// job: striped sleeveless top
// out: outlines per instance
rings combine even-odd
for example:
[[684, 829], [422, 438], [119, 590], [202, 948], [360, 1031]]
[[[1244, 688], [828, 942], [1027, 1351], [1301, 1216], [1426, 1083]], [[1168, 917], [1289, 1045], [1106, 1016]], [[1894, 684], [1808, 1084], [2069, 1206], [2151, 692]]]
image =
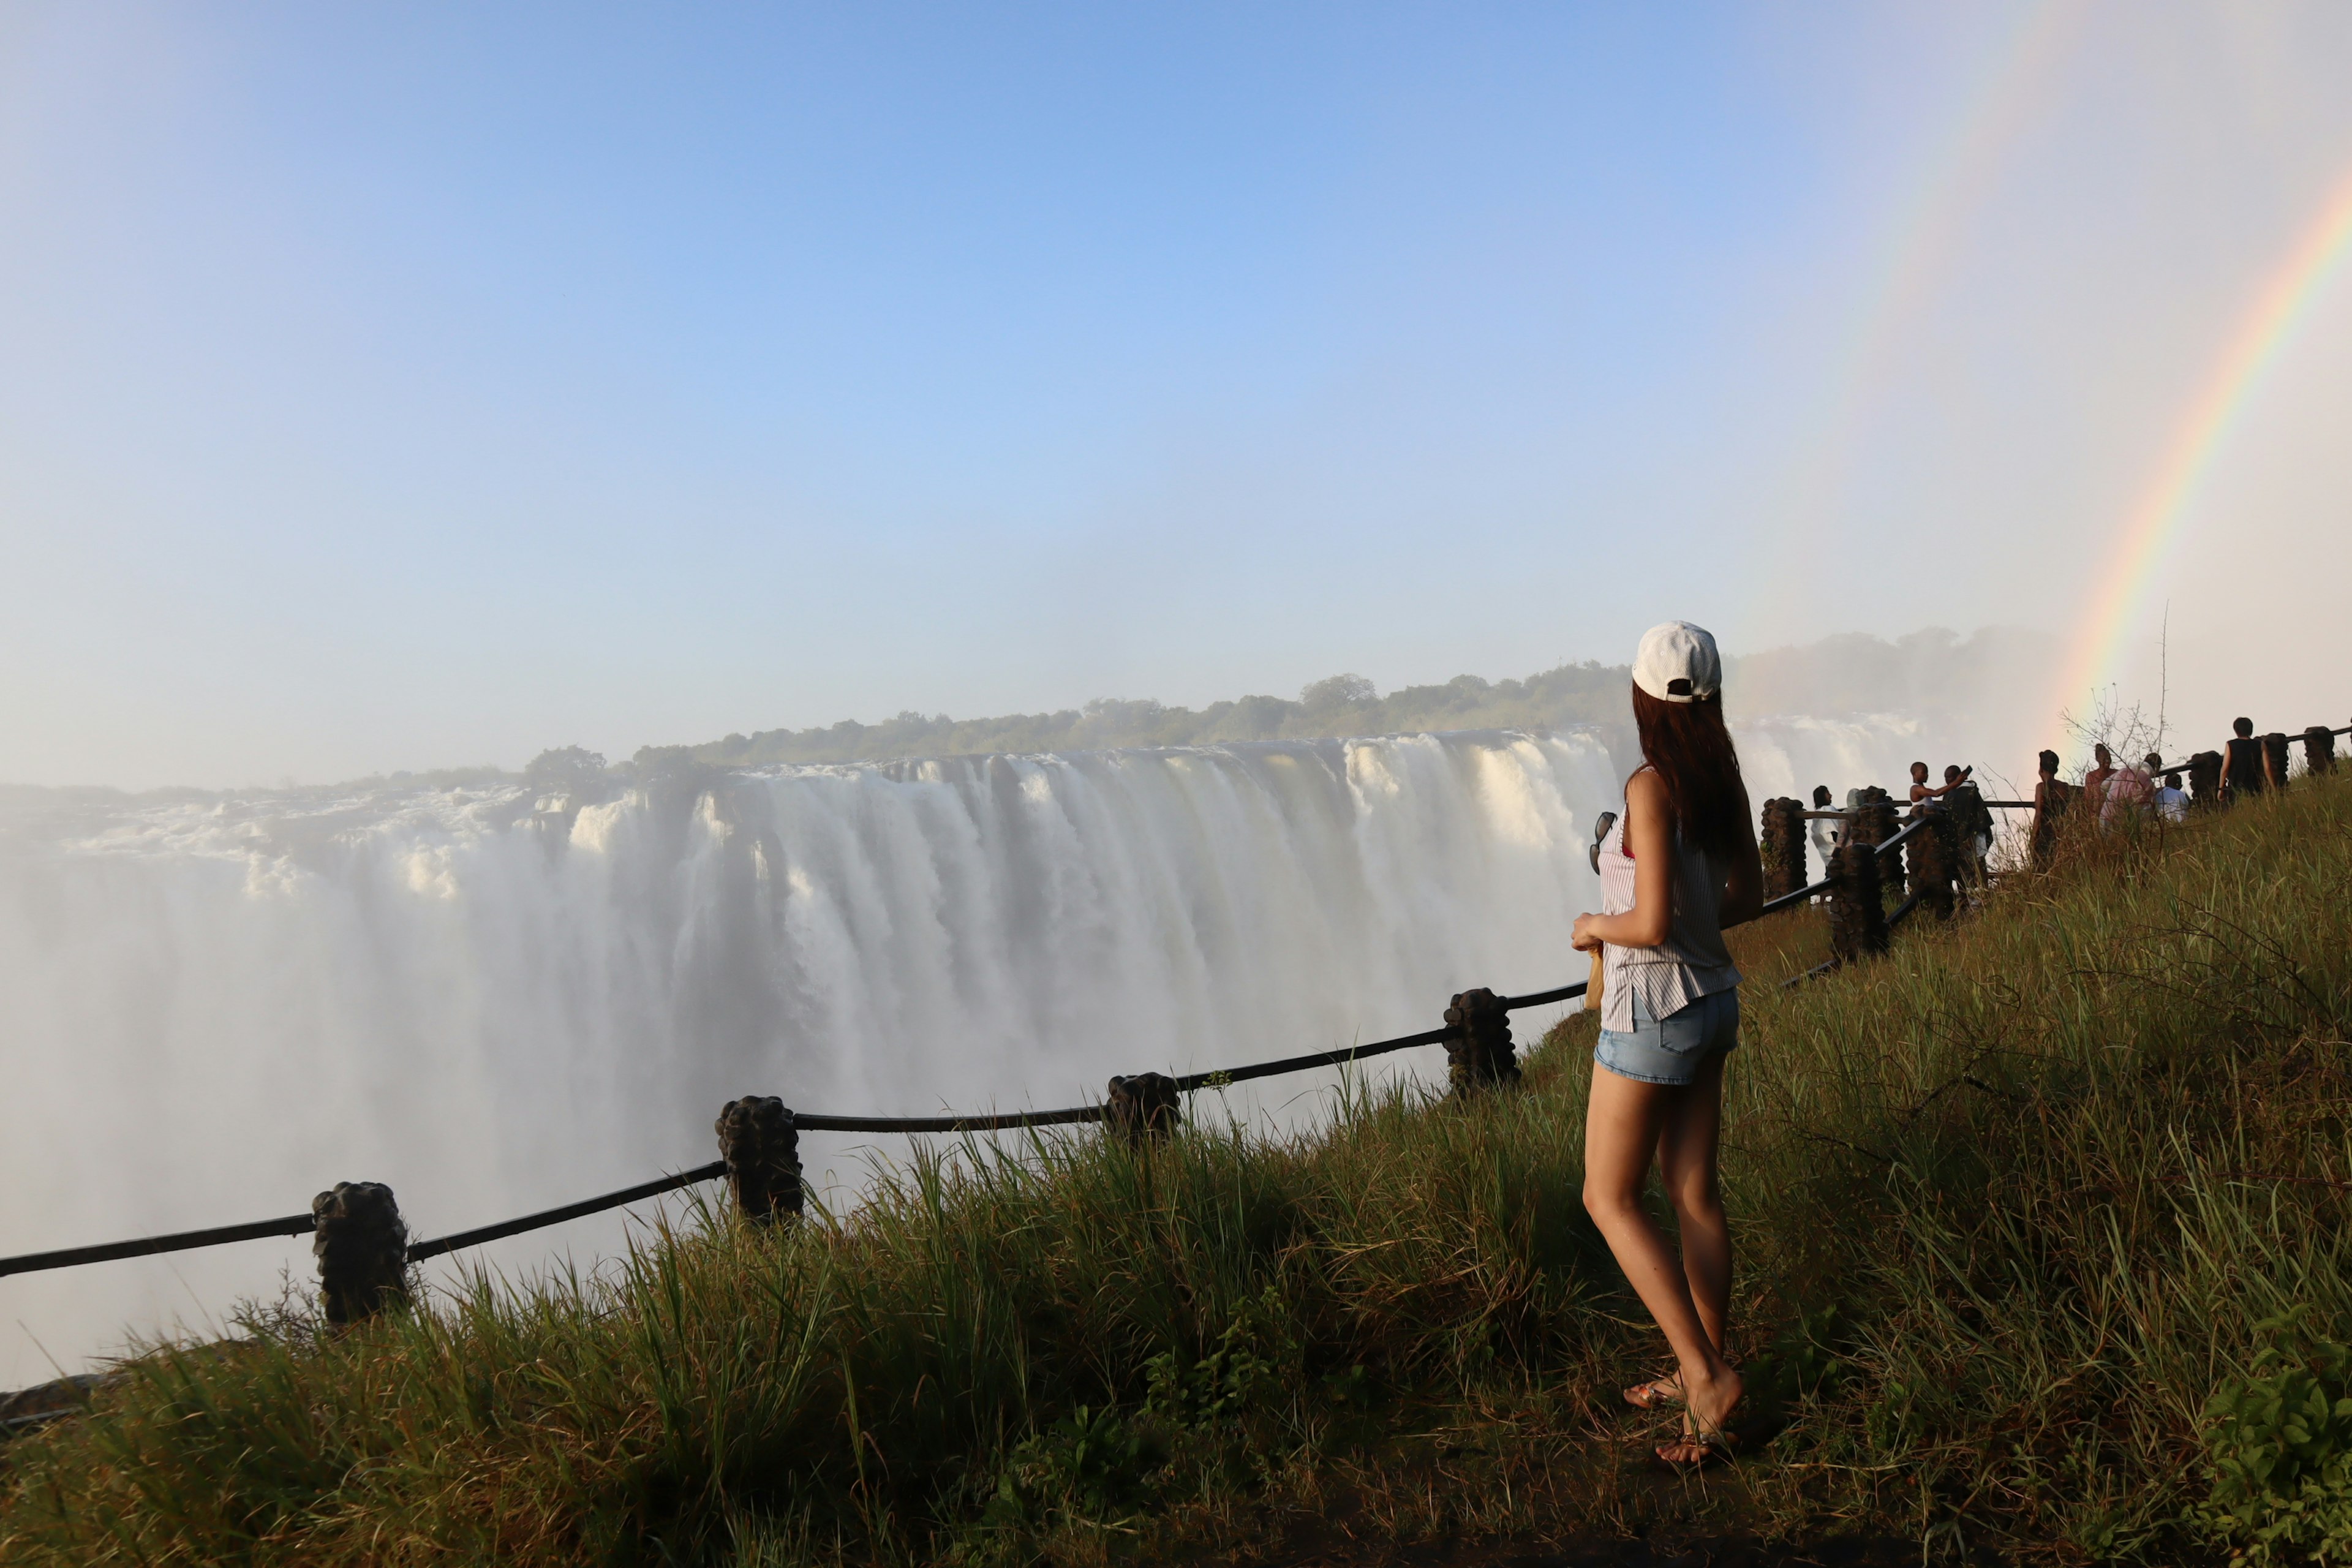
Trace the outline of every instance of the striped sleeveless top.
[[[1657, 948], [1632, 948], [1605, 943], [1601, 1026], [1622, 1033], [1634, 1028], [1633, 1000], [1638, 995], [1651, 1017], [1663, 1019], [1705, 996], [1738, 986], [1741, 977], [1729, 954], [1719, 926], [1719, 912], [1728, 868], [1704, 854], [1685, 849], [1677, 826], [1674, 834], [1675, 874], [1672, 881], [1674, 903], [1668, 936]], [[1635, 863], [1624, 842], [1625, 822], [1623, 813], [1601, 842], [1599, 858], [1605, 915], [1625, 914], [1634, 909]]]

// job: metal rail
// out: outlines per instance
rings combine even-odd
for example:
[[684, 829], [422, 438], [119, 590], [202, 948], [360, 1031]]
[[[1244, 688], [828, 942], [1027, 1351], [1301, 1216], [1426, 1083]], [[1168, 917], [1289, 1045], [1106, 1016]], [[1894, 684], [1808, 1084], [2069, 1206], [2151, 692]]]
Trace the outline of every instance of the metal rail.
[[58, 1249], [0, 1259], [0, 1276], [49, 1269], [264, 1238], [310, 1234], [315, 1227], [314, 1215], [308, 1213], [278, 1218], [93, 1246]]
[[610, 1209], [725, 1174], [726, 1165], [723, 1160], [607, 1194], [524, 1216], [409, 1246], [406, 1250], [407, 1261], [412, 1264], [456, 1250]]

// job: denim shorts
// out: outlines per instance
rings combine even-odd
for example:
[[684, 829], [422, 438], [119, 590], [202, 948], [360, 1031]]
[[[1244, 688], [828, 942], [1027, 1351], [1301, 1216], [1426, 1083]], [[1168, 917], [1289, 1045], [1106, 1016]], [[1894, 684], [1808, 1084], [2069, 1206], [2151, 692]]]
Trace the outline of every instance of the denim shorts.
[[1735, 1049], [1738, 1043], [1738, 994], [1737, 986], [1701, 997], [1662, 1020], [1654, 1017], [1639, 996], [1633, 997], [1633, 1027], [1631, 1031], [1601, 1030], [1594, 1052], [1596, 1064], [1620, 1076], [1646, 1083], [1679, 1086], [1693, 1083], [1712, 1057]]

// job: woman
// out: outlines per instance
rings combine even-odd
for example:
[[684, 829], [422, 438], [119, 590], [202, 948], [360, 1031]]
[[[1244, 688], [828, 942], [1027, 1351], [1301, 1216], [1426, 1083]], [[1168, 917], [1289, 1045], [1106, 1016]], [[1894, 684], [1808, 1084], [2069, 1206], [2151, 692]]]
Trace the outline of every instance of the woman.
[[2094, 766], [2086, 773], [2080, 789], [2088, 812], [2095, 817], [2104, 819], [2106, 789], [2116, 770], [2109, 749], [2104, 742], [2094, 745]]
[[[1732, 1258], [1717, 1176], [1723, 1057], [1737, 1045], [1738, 975], [1722, 939], [1722, 927], [1756, 917], [1763, 903], [1761, 866], [1738, 762], [1720, 709], [1720, 660], [1711, 635], [1685, 622], [1668, 622], [1644, 634], [1633, 668], [1633, 702], [1644, 763], [1627, 782], [1623, 814], [1601, 845], [1602, 913], [1580, 915], [1572, 931], [1576, 949], [1603, 951], [1601, 1024], [1588, 1111], [1584, 1204], [1677, 1357], [1675, 1375], [1626, 1390], [1627, 1401], [1645, 1408], [1679, 1402], [1685, 1408], [1684, 1436], [1656, 1450], [1668, 1465], [1696, 1468], [1729, 1447], [1725, 1426], [1741, 1397], [1741, 1379], [1724, 1358]], [[1642, 1193], [1654, 1155], [1680, 1226], [1680, 1259], [1642, 1206]]]
[[[1824, 873], [1840, 841], [1840, 828], [1843, 819], [1817, 816], [1811, 820], [1810, 829], [1812, 845]], [[1832, 797], [1828, 785], [1816, 785], [1812, 793], [1812, 809], [1816, 814], [1832, 810]]]
[[2061, 761], [2056, 752], [2045, 749], [2038, 753], [2039, 777], [2032, 801], [2033, 810], [2029, 844], [2030, 865], [2036, 870], [2047, 869], [2052, 862], [2056, 847], [2060, 823], [2078, 792], [2077, 787], [2064, 783], [2057, 777]]
[[2272, 782], [2266, 752], [2261, 741], [2254, 737], [2252, 719], [2242, 716], [2233, 721], [2233, 737], [2227, 743], [2220, 776], [2221, 797], [2225, 804], [2232, 804], [2238, 796], [2259, 794]]

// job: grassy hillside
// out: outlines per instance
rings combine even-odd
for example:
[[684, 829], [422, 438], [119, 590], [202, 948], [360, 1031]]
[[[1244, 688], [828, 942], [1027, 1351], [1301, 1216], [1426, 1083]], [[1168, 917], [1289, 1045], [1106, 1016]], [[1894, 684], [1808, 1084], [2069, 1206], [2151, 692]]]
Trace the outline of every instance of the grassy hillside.
[[1204, 1125], [1140, 1155], [1090, 1133], [1039, 1142], [1024, 1159], [921, 1159], [856, 1214], [770, 1236], [716, 1222], [645, 1250], [610, 1272], [322, 1338], [299, 1316], [257, 1313], [242, 1343], [157, 1351], [83, 1417], [16, 1441], [0, 1459], [0, 1563], [1092, 1563], [1252, 1554], [1276, 1540], [1377, 1543], [1472, 1533], [1533, 1542], [1687, 1534], [1900, 1537], [1937, 1555], [2212, 1562], [2352, 1537], [2352, 1330], [2346, 1192], [2352, 1189], [2352, 774], [2165, 833], [2076, 847], [2053, 877], [2012, 880], [1972, 920], [1904, 931], [1888, 959], [1786, 992], [1770, 983], [1819, 955], [1818, 921], [1802, 912], [1739, 934], [1751, 984], [1729, 1090], [1726, 1176], [1741, 1255], [1741, 1344], [1753, 1390], [1789, 1423], [1759, 1456], [1694, 1481], [1659, 1480], [1643, 1463], [1660, 1426], [1615, 1395], [1664, 1356], [1580, 1213], [1579, 1161], [1590, 1021], [1559, 1029], [1532, 1058], [1526, 1089], [1464, 1106], [1360, 1097], [1318, 1138], [1276, 1142]]

